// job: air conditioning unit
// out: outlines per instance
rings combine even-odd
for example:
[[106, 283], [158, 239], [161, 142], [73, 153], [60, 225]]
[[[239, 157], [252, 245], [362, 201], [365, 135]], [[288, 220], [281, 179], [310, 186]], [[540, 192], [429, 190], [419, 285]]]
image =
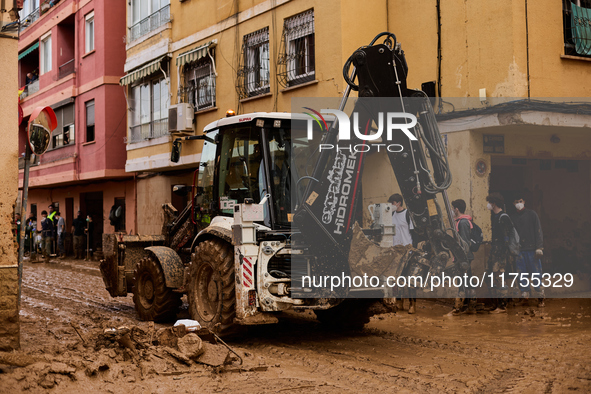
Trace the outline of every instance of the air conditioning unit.
[[180, 104], [173, 105], [169, 107], [168, 125], [169, 132], [189, 132], [193, 131], [194, 110], [191, 104], [185, 103], [178, 103]]

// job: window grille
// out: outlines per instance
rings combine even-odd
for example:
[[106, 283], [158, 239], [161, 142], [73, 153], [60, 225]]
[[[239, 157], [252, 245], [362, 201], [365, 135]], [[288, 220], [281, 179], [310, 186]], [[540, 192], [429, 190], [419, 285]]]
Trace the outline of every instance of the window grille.
[[[216, 78], [211, 59], [207, 56], [197, 61], [189, 63], [184, 67], [185, 83], [179, 90], [180, 98], [181, 102], [187, 102], [194, 106], [196, 111], [205, 109], [215, 107], [216, 103]], [[213, 50], [211, 50], [212, 56], [214, 55]]]
[[270, 92], [270, 73], [269, 34], [268, 26], [265, 28], [244, 36], [240, 60], [241, 64], [238, 70], [238, 84], [237, 88], [240, 99], [252, 97]]
[[285, 87], [293, 86], [314, 80], [315, 78], [315, 49], [314, 14], [312, 9], [285, 20], [284, 23], [281, 47], [278, 59], [278, 82]]
[[577, 56], [591, 56], [591, 0], [578, 0], [574, 1], [568, 0], [563, 0], [563, 17], [565, 54]]

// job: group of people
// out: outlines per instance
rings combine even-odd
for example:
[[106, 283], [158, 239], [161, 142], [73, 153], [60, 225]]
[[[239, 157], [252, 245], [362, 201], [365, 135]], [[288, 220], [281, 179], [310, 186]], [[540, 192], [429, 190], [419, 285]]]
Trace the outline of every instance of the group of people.
[[[48, 211], [44, 210], [41, 213], [40, 228], [37, 228], [37, 219], [32, 213], [29, 217], [26, 223], [25, 234], [25, 253], [39, 250], [44, 256], [45, 262], [49, 262], [51, 256], [55, 251], [59, 259], [64, 259], [66, 256], [65, 245], [66, 231], [65, 220], [59, 211], [54, 208], [53, 204], [49, 204]], [[93, 225], [91, 216], [84, 217], [79, 210], [77, 216], [74, 220], [71, 229], [73, 236], [73, 243], [74, 255], [76, 259], [81, 259], [85, 257], [85, 252], [88, 240], [89, 252], [92, 252], [92, 243]], [[15, 222], [16, 226], [16, 240], [18, 245], [20, 245], [20, 231], [21, 221], [20, 214], [17, 213]]]
[[[525, 273], [529, 279], [535, 273], [540, 279], [542, 274], [543, 234], [539, 218], [535, 211], [525, 208], [524, 194], [516, 194], [513, 203], [517, 212], [510, 217], [504, 210], [505, 202], [502, 194], [494, 192], [486, 197], [487, 209], [491, 211], [491, 223], [492, 233], [491, 248], [486, 267], [486, 272], [494, 274], [489, 308], [490, 313], [506, 313], [507, 301], [512, 295], [508, 286], [508, 273]], [[393, 223], [396, 227], [394, 238], [394, 245], [412, 245], [416, 247], [417, 239], [413, 240], [413, 224], [408, 210], [403, 207], [404, 202], [401, 194], [393, 194], [387, 201], [393, 205]], [[455, 227], [460, 239], [465, 243], [464, 248], [468, 262], [467, 276], [472, 276], [471, 264], [475, 257], [470, 248], [474, 224], [471, 216], [466, 214], [466, 204], [464, 200], [458, 199], [451, 203], [454, 215]], [[451, 314], [455, 316], [465, 313], [476, 313], [476, 301], [474, 288], [460, 288]], [[529, 302], [530, 293], [529, 280], [520, 280], [518, 284], [522, 302]], [[416, 313], [416, 289], [408, 288], [409, 304], [408, 314]], [[539, 286], [533, 288], [538, 296], [538, 307], [545, 307], [544, 289]], [[396, 304], [398, 310], [403, 310], [403, 294], [399, 288]], [[505, 280], [501, 281], [501, 275], [505, 273]]]

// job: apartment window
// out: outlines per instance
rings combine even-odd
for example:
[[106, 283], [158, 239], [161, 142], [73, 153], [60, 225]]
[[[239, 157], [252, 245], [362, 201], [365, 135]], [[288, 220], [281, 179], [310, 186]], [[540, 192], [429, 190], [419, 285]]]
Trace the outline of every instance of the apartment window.
[[41, 50], [40, 57], [41, 55], [40, 64], [41, 68], [40, 73], [43, 74], [52, 70], [52, 41], [50, 33], [41, 38]]
[[563, 16], [565, 51], [566, 55], [580, 56], [587, 57], [591, 56], [591, 0], [563, 0]]
[[86, 142], [91, 142], [95, 140], [95, 104], [94, 99], [90, 101], [86, 102]]
[[247, 35], [243, 37], [242, 56], [243, 66], [239, 68], [238, 78], [240, 98], [251, 97], [270, 92], [270, 75], [269, 38], [269, 29], [267, 27]]
[[284, 20], [282, 44], [278, 61], [278, 75], [279, 83], [283, 86], [292, 86], [315, 80], [315, 49], [314, 14], [312, 9]]
[[185, 66], [185, 73], [188, 101], [196, 110], [200, 110], [212, 107], [214, 107], [216, 102], [216, 96], [215, 92], [216, 88], [216, 81], [211, 60], [209, 57], [205, 57], [196, 62], [193, 62]]
[[130, 142], [137, 142], [149, 139], [163, 136], [168, 134], [168, 121], [169, 93], [168, 83], [165, 78], [157, 78], [140, 84], [135, 86], [131, 89], [131, 103]]
[[54, 149], [74, 144], [75, 140], [74, 117], [74, 104], [70, 104], [54, 110], [58, 124], [56, 128], [52, 133], [52, 141], [51, 148]]
[[133, 41], [142, 36], [170, 21], [170, 0], [131, 0], [131, 7], [129, 28], [130, 42]]
[[94, 50], [94, 11], [86, 15], [85, 20], [85, 51], [86, 53], [90, 52]]

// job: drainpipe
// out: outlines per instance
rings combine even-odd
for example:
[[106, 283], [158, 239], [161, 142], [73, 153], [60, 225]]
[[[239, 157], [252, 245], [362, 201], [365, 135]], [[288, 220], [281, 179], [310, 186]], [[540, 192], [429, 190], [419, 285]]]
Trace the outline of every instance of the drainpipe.
[[531, 85], [530, 76], [530, 68], [529, 47], [529, 43], [528, 22], [528, 0], [525, 0], [525, 17], [526, 39], [526, 45], [527, 67], [527, 77], [528, 93], [528, 97], [529, 99], [531, 95], [530, 90]]
[[133, 231], [135, 231], [135, 234], [138, 234], [138, 230], [137, 209], [137, 203], [138, 205], [137, 196], [137, 174], [138, 173], [134, 172], [134, 197], [135, 201], [134, 206], [134, 227]]
[[440, 0], [436, 0], [437, 20], [437, 35], [438, 39], [437, 44], [437, 91], [439, 98], [438, 113], [442, 112], [442, 97], [441, 90], [442, 92], [441, 81], [442, 81], [441, 72], [442, 57], [441, 54], [442, 50], [441, 35], [441, 5]]

